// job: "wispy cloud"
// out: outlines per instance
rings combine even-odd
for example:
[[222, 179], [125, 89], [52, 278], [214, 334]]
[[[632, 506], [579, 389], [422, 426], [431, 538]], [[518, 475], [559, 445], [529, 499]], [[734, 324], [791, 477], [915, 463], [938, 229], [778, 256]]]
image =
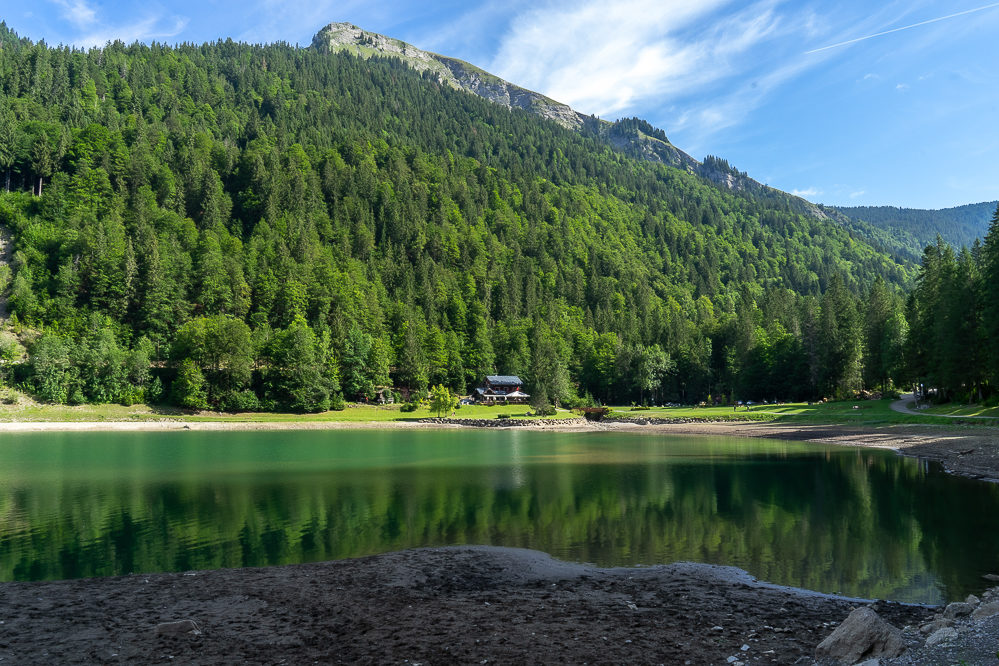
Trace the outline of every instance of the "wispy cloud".
[[663, 99], [700, 90], [739, 69], [739, 56], [773, 36], [781, 24], [772, 2], [765, 1], [711, 22], [704, 20], [731, 0], [682, 0], [665, 4], [656, 0], [627, 0], [610, 5], [594, 0], [565, 4], [525, 12], [513, 20], [492, 64], [493, 71], [513, 81], [541, 91], [584, 112], [605, 115], [621, 112], [654, 98]]
[[860, 197], [867, 193], [866, 192], [865, 190], [859, 190], [850, 193], [849, 196], [851, 199], [855, 199]]
[[183, 32], [189, 21], [186, 17], [166, 17], [158, 15], [153, 15], [128, 24], [104, 25], [90, 32], [81, 35], [72, 40], [75, 45], [87, 47], [101, 47], [109, 42], [120, 41], [129, 44], [137, 41], [141, 42], [155, 40], [168, 40], [177, 36]]
[[96, 10], [88, 4], [86, 0], [51, 0], [58, 6], [62, 8], [61, 17], [80, 28], [86, 28], [96, 22]]
[[790, 193], [796, 196], [806, 198], [814, 197], [822, 194], [822, 191], [814, 187], [810, 187], [803, 190], [793, 189]]
[[51, 4], [59, 8], [59, 16], [63, 28], [57, 36], [58, 41], [81, 47], [98, 47], [112, 41], [120, 40], [126, 43], [161, 39], [166, 40], [181, 34], [190, 21], [185, 17], [173, 14], [154, 2], [144, 4], [141, 11], [131, 11], [129, 7], [116, 7], [112, 13], [91, 0], [47, 0]]
[[874, 33], [814, 49], [805, 51], [806, 55], [812, 54], [841, 47], [882, 36], [923, 26], [982, 11], [994, 8], [999, 7], [999, 2], [997, 2], [975, 8], [923, 21], [900, 27]]

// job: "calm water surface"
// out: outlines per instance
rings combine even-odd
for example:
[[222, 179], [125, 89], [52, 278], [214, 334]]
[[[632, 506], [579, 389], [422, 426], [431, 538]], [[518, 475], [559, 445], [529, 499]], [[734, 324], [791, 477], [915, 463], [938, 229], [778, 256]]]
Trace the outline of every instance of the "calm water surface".
[[999, 573], [999, 486], [947, 476], [934, 467], [890, 453], [761, 440], [604, 433], [367, 430], [363, 431], [0, 434], [0, 580], [26, 580], [294, 563], [358, 556], [418, 546], [488, 544], [535, 548], [565, 559], [614, 566], [690, 560], [738, 566], [765, 580], [828, 592], [920, 602], [951, 600], [983, 589], [982, 573]]

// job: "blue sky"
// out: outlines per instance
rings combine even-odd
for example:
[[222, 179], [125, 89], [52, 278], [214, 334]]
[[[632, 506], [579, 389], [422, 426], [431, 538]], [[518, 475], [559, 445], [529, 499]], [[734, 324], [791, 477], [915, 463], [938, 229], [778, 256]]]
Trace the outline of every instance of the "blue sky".
[[284, 41], [307, 45], [316, 31], [330, 21], [348, 21], [437, 52], [470, 61], [509, 80], [608, 119], [637, 115], [664, 129], [674, 143], [697, 158], [714, 153], [763, 182], [821, 203], [935, 208], [999, 199], [999, 4], [976, 0], [846, 1], [622, 0], [601, 3], [593, 0], [425, 2], [339, 0], [178, 0], [161, 3], [145, 0], [0, 0], [0, 16], [21, 35], [55, 44], [98, 45], [112, 39], [195, 43], [229, 37], [254, 42]]

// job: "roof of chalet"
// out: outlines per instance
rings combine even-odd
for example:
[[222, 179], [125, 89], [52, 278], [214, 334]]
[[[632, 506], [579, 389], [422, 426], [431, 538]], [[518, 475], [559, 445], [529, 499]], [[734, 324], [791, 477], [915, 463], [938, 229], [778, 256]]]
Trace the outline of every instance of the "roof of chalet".
[[492, 375], [486, 376], [486, 380], [491, 384], [496, 385], [522, 385], [523, 383], [521, 379], [517, 376], [501, 375]]

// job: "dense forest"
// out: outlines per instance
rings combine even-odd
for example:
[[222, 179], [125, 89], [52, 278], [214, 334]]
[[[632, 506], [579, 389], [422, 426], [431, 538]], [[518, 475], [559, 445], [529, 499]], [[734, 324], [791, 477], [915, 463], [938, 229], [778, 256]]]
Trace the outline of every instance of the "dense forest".
[[51, 402], [169, 402], [190, 408], [320, 410], [371, 397], [380, 385], [421, 391], [439, 383], [466, 393], [487, 373], [520, 374], [539, 403], [820, 398], [900, 382], [906, 337], [905, 298], [917, 266], [884, 253], [841, 225], [794, 211], [785, 198], [732, 194], [686, 171], [629, 157], [602, 139], [448, 88], [394, 60], [325, 54], [283, 44], [125, 45], [79, 50], [30, 42], [0, 25], [0, 225], [11, 244], [7, 268], [0, 266], [8, 319], [0, 343], [6, 379]]
[[916, 285], [907, 303], [907, 316], [911, 329], [906, 344], [905, 354], [911, 376], [921, 383], [930, 396], [939, 401], [987, 402], [992, 405], [999, 402], [995, 389], [999, 384], [999, 209], [997, 207], [983, 243], [975, 242], [971, 248], [963, 247], [959, 252], [938, 237], [937, 242], [925, 249]]
[[837, 207], [831, 209], [846, 215], [854, 225], [866, 225], [882, 232], [878, 236], [891, 239], [888, 244], [894, 244], [906, 254], [918, 260], [926, 246], [934, 244], [937, 235], [953, 247], [972, 246], [976, 240], [981, 240], [987, 232], [993, 213], [999, 205], [999, 200], [936, 210], [914, 209], [889, 206]]

